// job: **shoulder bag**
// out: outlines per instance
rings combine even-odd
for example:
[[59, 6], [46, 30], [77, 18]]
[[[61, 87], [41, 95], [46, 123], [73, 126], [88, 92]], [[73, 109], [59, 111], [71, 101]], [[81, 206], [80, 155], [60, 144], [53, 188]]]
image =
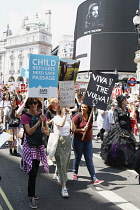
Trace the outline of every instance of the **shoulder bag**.
[[52, 159], [55, 154], [58, 142], [59, 136], [59, 135], [54, 133], [50, 133], [48, 140], [47, 147], [47, 154], [50, 160], [51, 159]]

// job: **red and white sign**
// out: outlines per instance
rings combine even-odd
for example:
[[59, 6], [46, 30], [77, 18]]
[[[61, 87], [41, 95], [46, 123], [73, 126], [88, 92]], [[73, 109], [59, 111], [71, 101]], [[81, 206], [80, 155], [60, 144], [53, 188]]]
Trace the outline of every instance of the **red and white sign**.
[[25, 84], [21, 84], [21, 92], [25, 92], [26, 87]]
[[[137, 80], [133, 77], [128, 80], [130, 81], [135, 81]], [[131, 86], [135, 86], [135, 83], [128, 83], [130, 87]]]
[[113, 88], [112, 94], [111, 98], [113, 99], [117, 99], [116, 98], [117, 95], [121, 95], [122, 93], [122, 87], [115, 87], [117, 88]]

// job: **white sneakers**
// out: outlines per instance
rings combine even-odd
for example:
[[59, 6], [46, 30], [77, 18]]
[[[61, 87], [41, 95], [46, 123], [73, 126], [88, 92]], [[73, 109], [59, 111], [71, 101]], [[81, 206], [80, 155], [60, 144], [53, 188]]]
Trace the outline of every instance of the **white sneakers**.
[[59, 177], [56, 173], [53, 175], [53, 179], [57, 181], [59, 184], [60, 182], [60, 181]]
[[66, 188], [62, 188], [61, 195], [62, 193], [62, 197], [66, 198], [69, 197], [69, 196], [68, 192]]

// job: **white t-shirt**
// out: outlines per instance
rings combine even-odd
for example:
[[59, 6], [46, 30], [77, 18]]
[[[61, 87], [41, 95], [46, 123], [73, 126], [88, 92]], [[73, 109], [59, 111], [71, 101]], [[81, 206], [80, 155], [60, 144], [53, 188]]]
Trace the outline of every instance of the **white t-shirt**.
[[65, 123], [63, 127], [56, 126], [56, 122], [58, 124], [62, 121], [62, 117], [60, 115], [56, 115], [53, 119], [54, 125], [53, 129], [55, 134], [57, 134], [61, 136], [68, 136], [70, 133], [70, 129], [71, 119], [69, 114], [67, 114]]
[[8, 116], [11, 109], [9, 107], [5, 107], [4, 111], [4, 115]]
[[10, 101], [8, 101], [4, 100], [3, 102], [3, 99], [0, 103], [0, 108], [4, 108], [8, 106], [10, 106]]

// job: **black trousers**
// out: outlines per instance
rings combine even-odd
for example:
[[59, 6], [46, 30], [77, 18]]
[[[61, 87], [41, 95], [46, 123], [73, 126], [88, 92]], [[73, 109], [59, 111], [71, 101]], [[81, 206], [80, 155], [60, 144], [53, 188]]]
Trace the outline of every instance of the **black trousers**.
[[35, 191], [36, 179], [39, 167], [39, 163], [41, 162], [36, 159], [35, 158], [32, 162], [32, 169], [29, 173], [28, 186], [28, 197], [34, 197], [35, 195]]

